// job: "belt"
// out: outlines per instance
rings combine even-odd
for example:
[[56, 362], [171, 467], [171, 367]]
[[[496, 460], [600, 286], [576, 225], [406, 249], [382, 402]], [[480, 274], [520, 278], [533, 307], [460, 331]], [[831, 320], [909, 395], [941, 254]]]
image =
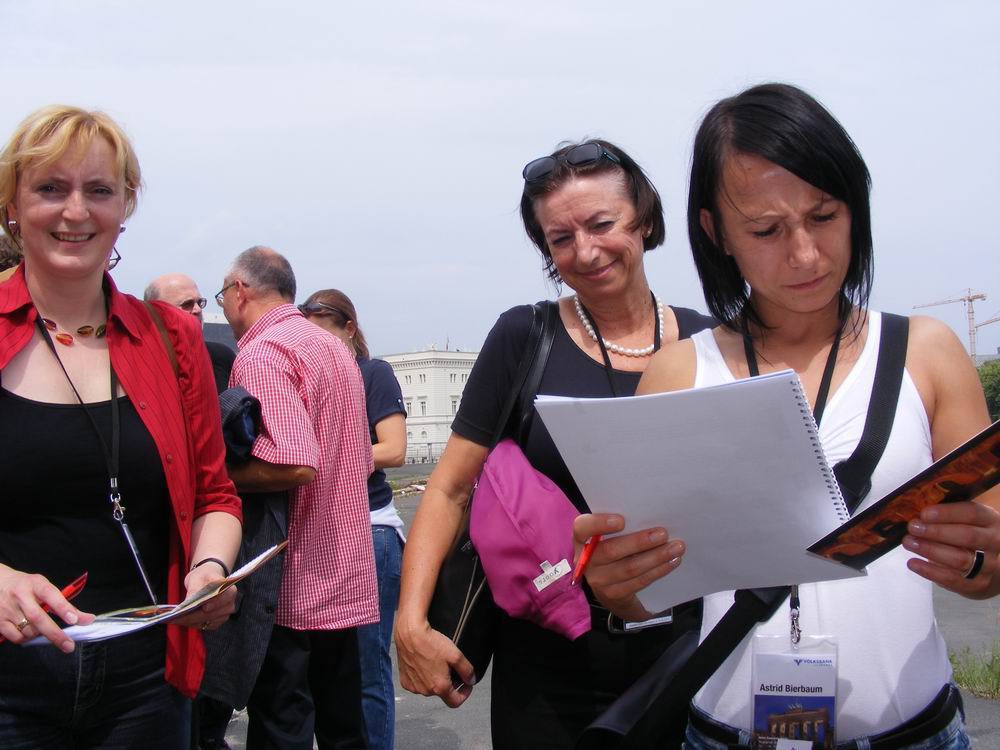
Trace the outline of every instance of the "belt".
[[637, 623], [627, 628], [620, 618], [615, 617], [606, 607], [590, 602], [590, 608], [592, 628], [597, 631], [609, 633], [613, 635], [630, 635], [639, 633], [652, 629], [672, 626], [672, 619], [654, 618], [648, 623]]
[[[960, 711], [964, 717], [961, 695], [954, 685], [949, 684], [944, 686], [932, 702], [913, 718], [893, 729], [868, 737], [868, 746], [873, 750], [895, 750], [931, 738], [946, 728]], [[689, 714], [689, 721], [693, 728], [713, 740], [733, 748], [747, 747], [740, 744], [738, 732], [716, 722], [708, 720], [700, 711], [692, 710]], [[836, 750], [849, 750], [860, 747], [857, 741], [838, 742]], [[822, 748], [821, 743], [814, 743], [813, 748]]]

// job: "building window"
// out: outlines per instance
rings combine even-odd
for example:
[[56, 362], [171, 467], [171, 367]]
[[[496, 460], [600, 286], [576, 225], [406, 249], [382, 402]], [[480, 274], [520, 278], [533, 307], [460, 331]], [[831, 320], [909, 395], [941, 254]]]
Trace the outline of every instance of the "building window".
[[425, 431], [421, 431], [421, 437], [422, 439], [426, 439], [427, 437], [427, 432]]
[[458, 399], [453, 398], [452, 400], [451, 398], [451, 412], [454, 416], [455, 413], [456, 415], [458, 403]]
[[426, 402], [422, 400], [419, 404], [420, 406], [421, 416], [426, 416]]
[[411, 384], [411, 376], [409, 375], [405, 375], [405, 384]]
[[461, 380], [463, 383], [466, 382], [467, 378], [467, 374], [462, 373]]
[[405, 404], [406, 411], [408, 415], [412, 414], [412, 404], [411, 400], [407, 400]]
[[412, 432], [413, 431], [407, 431], [407, 438], [408, 440], [412, 440], [413, 435]]
[[457, 381], [457, 374], [451, 372], [450, 377], [450, 382], [454, 383], [455, 382]]
[[419, 382], [421, 383], [425, 383], [426, 381], [426, 375], [424, 374], [420, 374], [419, 377]]

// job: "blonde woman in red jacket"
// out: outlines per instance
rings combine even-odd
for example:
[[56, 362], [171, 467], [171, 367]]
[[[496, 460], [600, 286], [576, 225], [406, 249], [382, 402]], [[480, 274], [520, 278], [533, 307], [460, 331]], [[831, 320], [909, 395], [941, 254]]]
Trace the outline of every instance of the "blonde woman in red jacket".
[[[116, 241], [135, 207], [141, 182], [137, 158], [124, 132], [105, 114], [58, 106], [37, 111], [21, 124], [0, 155], [0, 221], [5, 232], [21, 247], [24, 260], [14, 275], [0, 286], [0, 467], [5, 483], [0, 545], [0, 634], [9, 642], [0, 646], [0, 747], [182, 748], [189, 740], [189, 697], [196, 693], [203, 669], [202, 629], [218, 627], [233, 610], [235, 592], [225, 594], [172, 626], [152, 628], [106, 642], [76, 644], [61, 632], [61, 624], [88, 623], [96, 612], [157, 602], [175, 602], [229, 572], [240, 540], [240, 505], [225, 471], [219, 414], [209, 359], [194, 319], [164, 304], [154, 304], [177, 361], [177, 374], [156, 324], [143, 303], [118, 291], [107, 272]], [[59, 590], [86, 570], [89, 578], [83, 592], [70, 603]], [[18, 647], [39, 634], [53, 646]]]

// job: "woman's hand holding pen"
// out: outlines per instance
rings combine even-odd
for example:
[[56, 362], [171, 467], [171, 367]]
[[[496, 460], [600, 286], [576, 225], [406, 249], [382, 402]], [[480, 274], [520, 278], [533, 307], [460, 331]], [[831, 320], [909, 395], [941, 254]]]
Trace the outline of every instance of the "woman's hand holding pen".
[[21, 644], [39, 635], [44, 636], [65, 653], [71, 653], [75, 647], [73, 640], [64, 634], [59, 625], [47, 613], [51, 611], [68, 624], [89, 624], [95, 616], [77, 609], [64, 597], [60, 590], [43, 576], [36, 574], [28, 574], [0, 564], [0, 636], [14, 644]]
[[671, 540], [664, 528], [647, 529], [611, 537], [604, 536], [622, 531], [625, 525], [623, 516], [612, 514], [582, 514], [575, 519], [573, 528], [578, 560], [585, 543], [591, 538], [599, 535], [603, 537], [593, 551], [591, 559], [584, 572], [588, 584], [599, 602], [619, 617], [628, 621], [641, 621], [654, 616], [641, 605], [635, 594], [678, 567], [685, 550], [684, 541], [677, 539]]

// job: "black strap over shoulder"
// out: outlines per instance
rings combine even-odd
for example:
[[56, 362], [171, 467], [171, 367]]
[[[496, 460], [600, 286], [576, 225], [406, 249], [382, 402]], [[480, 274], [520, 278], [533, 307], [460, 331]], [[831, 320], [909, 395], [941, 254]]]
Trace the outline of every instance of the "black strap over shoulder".
[[[653, 669], [672, 671], [673, 679], [658, 683], [657, 690], [637, 695], [629, 689], [586, 731], [577, 744], [578, 749], [638, 750], [642, 748], [672, 746], [664, 743], [670, 727], [677, 724], [679, 710], [685, 713], [692, 698], [758, 623], [769, 620], [791, 592], [788, 586], [736, 591], [734, 603], [692, 655], [683, 664], [657, 662]], [[833, 469], [849, 509], [852, 513], [871, 489], [871, 476], [884, 452], [893, 424], [905, 366], [909, 321], [906, 317], [883, 313], [878, 357], [865, 425], [859, 444], [850, 457]]]
[[883, 312], [879, 353], [864, 429], [858, 446], [848, 459], [837, 464], [833, 469], [849, 512], [853, 514], [871, 488], [871, 477], [885, 450], [891, 431], [903, 377], [908, 341], [908, 318]]
[[524, 445], [533, 412], [533, 406], [551, 350], [559, 320], [559, 304], [554, 301], [543, 301], [534, 306], [536, 320], [541, 320], [541, 328], [530, 367], [517, 394], [511, 434], [520, 445]]

